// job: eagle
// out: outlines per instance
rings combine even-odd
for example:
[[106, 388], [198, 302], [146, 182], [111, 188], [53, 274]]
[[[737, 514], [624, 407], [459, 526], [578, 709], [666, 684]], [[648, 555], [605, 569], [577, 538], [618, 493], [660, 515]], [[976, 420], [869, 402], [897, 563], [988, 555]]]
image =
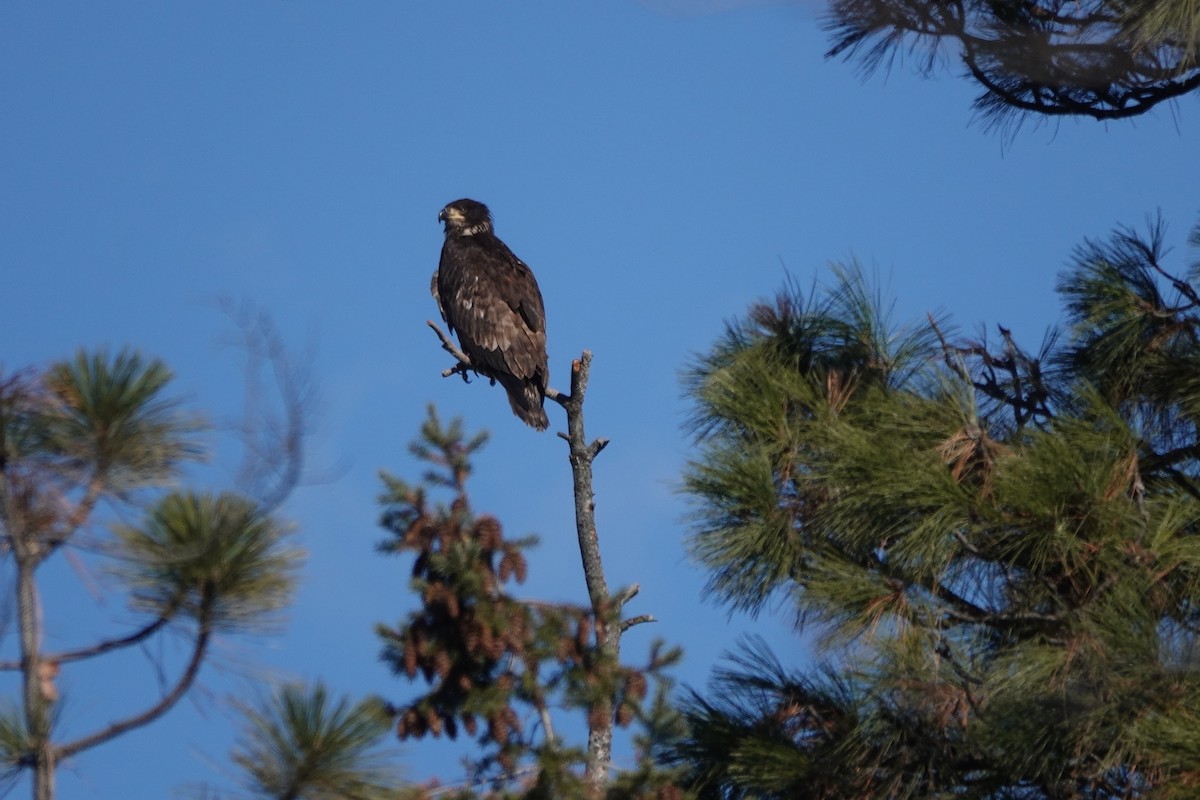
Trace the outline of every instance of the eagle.
[[548, 381], [548, 360], [546, 348], [546, 322], [542, 296], [532, 271], [495, 235], [490, 211], [483, 203], [465, 198], [451, 202], [442, 209], [437, 218], [444, 223], [445, 237], [438, 268], [433, 275], [431, 289], [445, 323], [458, 337], [463, 351], [470, 359], [472, 369], [504, 386], [514, 414], [533, 428], [544, 431], [550, 423], [543, 407]]

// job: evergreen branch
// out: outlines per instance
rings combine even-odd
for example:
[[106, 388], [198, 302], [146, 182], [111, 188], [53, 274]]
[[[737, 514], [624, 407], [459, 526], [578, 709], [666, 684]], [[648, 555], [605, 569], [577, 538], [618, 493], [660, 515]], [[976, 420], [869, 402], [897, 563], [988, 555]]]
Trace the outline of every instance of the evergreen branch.
[[1190, 283], [1179, 278], [1168, 272], [1160, 265], [1158, 255], [1152, 247], [1137, 237], [1129, 237], [1129, 243], [1139, 249], [1144, 255], [1147, 264], [1170, 283], [1175, 290], [1189, 301], [1188, 305], [1169, 310], [1173, 313], [1179, 313], [1200, 306], [1200, 295]]
[[[984, 683], [983, 679], [970, 674], [958, 661], [954, 656], [947, 642], [943, 641], [939, 642], [935, 651], [947, 661], [955, 672], [965, 683], [976, 686], [982, 686]], [[974, 700], [968, 695], [971, 700], [973, 706], [975, 706]]]
[[[87, 647], [59, 653], [45, 653], [40, 657], [45, 661], [64, 663], [81, 660], [140, 643], [158, 631], [172, 620], [172, 616], [162, 615], [138, 630], [126, 636], [102, 641]], [[0, 661], [0, 671], [14, 671], [22, 668], [21, 661]]]
[[139, 713], [113, 723], [103, 729], [54, 748], [54, 761], [56, 762], [108, 741], [124, 733], [152, 722], [172, 708], [183, 696], [193, 684], [198, 674], [212, 636], [211, 607], [206, 607], [199, 617], [197, 634], [190, 659], [173, 688], [152, 706]]
[[1158, 469], [1173, 466], [1182, 461], [1189, 461], [1200, 457], [1200, 441], [1161, 453], [1152, 453], [1142, 458], [1141, 463], [1145, 472], [1153, 472]]

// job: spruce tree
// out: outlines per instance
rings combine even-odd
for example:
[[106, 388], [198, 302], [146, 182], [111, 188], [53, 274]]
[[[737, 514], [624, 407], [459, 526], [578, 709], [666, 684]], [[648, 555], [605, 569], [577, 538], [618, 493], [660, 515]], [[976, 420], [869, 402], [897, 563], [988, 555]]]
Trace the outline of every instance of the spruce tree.
[[[471, 759], [466, 777], [419, 796], [499, 800], [549, 798], [630, 798], [634, 800], [683, 800], [672, 781], [674, 774], [659, 768], [654, 758], [679, 718], [665, 701], [669, 680], [663, 672], [679, 660], [679, 650], [655, 641], [644, 663], [634, 666], [615, 659], [601, 636], [606, 626], [622, 633], [650, 617], [620, 618], [621, 604], [636, 592], [627, 590], [603, 601], [599, 615], [594, 606], [517, 597], [514, 592], [527, 578], [536, 537], [509, 538], [497, 517], [474, 511], [467, 487], [475, 454], [487, 442], [487, 433], [467, 434], [460, 419], [443, 423], [432, 407], [410, 451], [429, 467], [418, 484], [384, 473], [381, 523], [389, 535], [380, 545], [381, 552], [412, 557], [411, 586], [420, 603], [395, 626], [377, 625], [384, 659], [397, 674], [426, 685], [427, 691], [391, 708], [399, 739], [470, 737], [480, 746], [478, 756]], [[590, 771], [594, 730], [632, 727], [636, 722], [639, 757], [635, 769], [618, 771], [605, 759], [603, 780], [597, 784]], [[562, 725], [566, 713], [586, 720], [587, 745], [571, 740], [580, 724]], [[660, 690], [649, 696], [652, 682]]]

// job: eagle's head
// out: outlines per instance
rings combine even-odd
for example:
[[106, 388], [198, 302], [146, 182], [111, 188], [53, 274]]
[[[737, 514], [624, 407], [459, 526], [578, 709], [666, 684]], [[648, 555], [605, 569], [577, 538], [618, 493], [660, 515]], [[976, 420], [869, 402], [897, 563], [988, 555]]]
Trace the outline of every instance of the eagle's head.
[[492, 230], [491, 214], [485, 205], [477, 201], [465, 198], [451, 202], [442, 209], [438, 216], [439, 221], [445, 222], [445, 232], [447, 236], [468, 236]]

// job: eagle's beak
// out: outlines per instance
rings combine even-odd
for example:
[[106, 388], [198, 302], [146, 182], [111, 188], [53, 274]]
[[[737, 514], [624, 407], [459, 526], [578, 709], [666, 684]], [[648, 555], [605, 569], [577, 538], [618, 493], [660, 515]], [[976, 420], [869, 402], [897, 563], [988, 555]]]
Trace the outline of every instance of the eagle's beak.
[[447, 220], [447, 215], [444, 208], [439, 213], [437, 218], [439, 222], [443, 222]]

